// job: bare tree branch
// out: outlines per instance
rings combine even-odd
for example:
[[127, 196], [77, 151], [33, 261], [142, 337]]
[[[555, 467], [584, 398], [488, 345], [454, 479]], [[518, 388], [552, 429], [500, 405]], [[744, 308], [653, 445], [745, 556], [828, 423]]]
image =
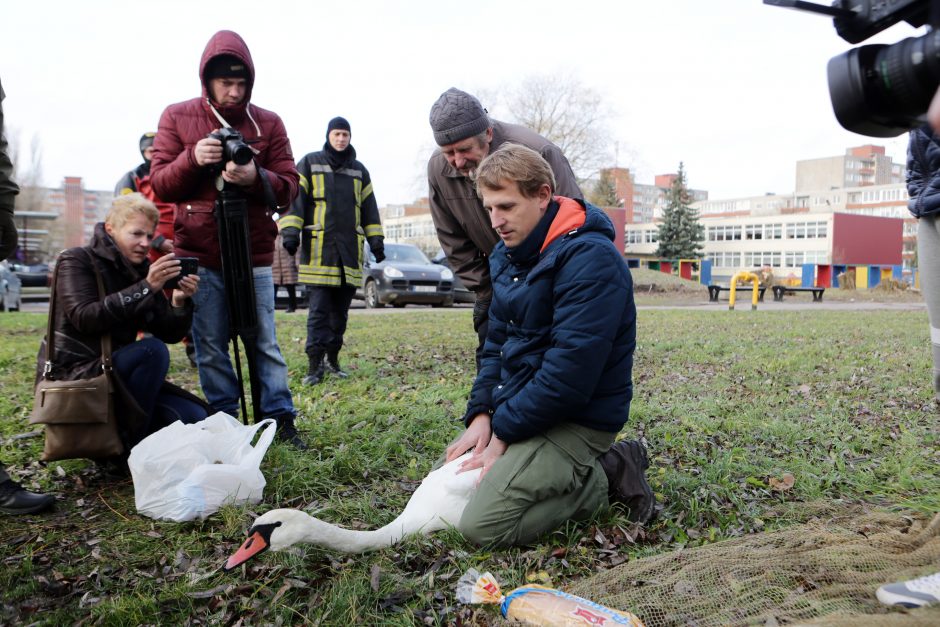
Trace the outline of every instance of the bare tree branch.
[[611, 110], [605, 105], [599, 93], [583, 85], [579, 79], [570, 76], [544, 74], [527, 77], [506, 91], [508, 95], [506, 106], [513, 121], [532, 129], [559, 146], [564, 153], [577, 177], [582, 182], [596, 175], [601, 168], [610, 165], [612, 143], [608, 123], [612, 115]]

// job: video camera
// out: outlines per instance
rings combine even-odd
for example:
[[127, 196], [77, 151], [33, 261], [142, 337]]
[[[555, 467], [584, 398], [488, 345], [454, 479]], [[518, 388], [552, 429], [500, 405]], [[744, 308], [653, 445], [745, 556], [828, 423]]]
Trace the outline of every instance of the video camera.
[[251, 161], [254, 156], [254, 153], [239, 131], [229, 128], [223, 127], [217, 131], [209, 134], [208, 137], [216, 139], [222, 144], [223, 154], [223, 164], [231, 161], [239, 165], [245, 165]]
[[764, 4], [779, 6], [831, 16], [838, 34], [849, 43], [858, 43], [903, 20], [915, 27], [930, 25], [933, 29], [921, 36], [908, 38], [890, 45], [867, 45], [852, 49], [831, 59], [828, 64], [828, 79], [830, 95], [837, 120], [846, 130], [873, 137], [893, 137], [925, 123], [925, 113], [940, 84], [940, 23], [940, 3], [929, 0], [834, 0], [832, 7], [799, 0], [764, 0]]

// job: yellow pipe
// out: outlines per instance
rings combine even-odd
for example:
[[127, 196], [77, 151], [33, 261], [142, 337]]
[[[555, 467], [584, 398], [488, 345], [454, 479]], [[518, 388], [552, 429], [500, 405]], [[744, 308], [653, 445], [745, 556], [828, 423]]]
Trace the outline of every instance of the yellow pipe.
[[733, 310], [735, 305], [736, 289], [738, 280], [745, 281], [753, 281], [752, 300], [752, 310], [756, 310], [758, 301], [759, 278], [756, 274], [749, 272], [737, 272], [732, 278], [730, 284], [729, 310]]

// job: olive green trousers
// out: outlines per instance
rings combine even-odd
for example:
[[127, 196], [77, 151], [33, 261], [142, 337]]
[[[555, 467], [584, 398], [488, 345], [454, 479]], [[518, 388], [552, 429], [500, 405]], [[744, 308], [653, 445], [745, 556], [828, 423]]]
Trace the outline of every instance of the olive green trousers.
[[457, 528], [468, 540], [483, 546], [507, 546], [531, 543], [543, 533], [554, 530], [568, 520], [587, 518], [599, 510], [609, 507], [607, 478], [597, 459], [612, 446], [617, 434], [595, 430], [573, 424], [562, 424], [541, 435], [510, 445], [505, 453], [486, 473], [465, 509]]

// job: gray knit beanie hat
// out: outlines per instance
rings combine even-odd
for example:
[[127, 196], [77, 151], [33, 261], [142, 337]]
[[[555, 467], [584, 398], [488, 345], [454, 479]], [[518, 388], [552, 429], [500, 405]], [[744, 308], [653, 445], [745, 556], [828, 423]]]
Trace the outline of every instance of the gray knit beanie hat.
[[477, 135], [487, 130], [491, 125], [486, 111], [475, 97], [463, 91], [452, 87], [443, 93], [431, 108], [429, 119], [434, 134], [434, 138], [437, 144], [443, 146]]

